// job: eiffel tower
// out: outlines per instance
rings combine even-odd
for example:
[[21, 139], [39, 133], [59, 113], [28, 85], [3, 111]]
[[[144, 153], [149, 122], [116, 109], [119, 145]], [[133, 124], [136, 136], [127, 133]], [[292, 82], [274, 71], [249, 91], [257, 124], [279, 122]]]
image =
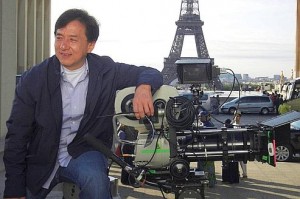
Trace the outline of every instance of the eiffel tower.
[[168, 57], [164, 59], [164, 67], [162, 71], [163, 76], [164, 80], [164, 84], [169, 84], [177, 78], [177, 73], [176, 69], [175, 62], [181, 58], [181, 54], [185, 35], [194, 35], [196, 44], [197, 58], [210, 58], [206, 45], [203, 33], [202, 27], [204, 23], [200, 18], [199, 5], [198, 0], [182, 0], [181, 5], [180, 15], [178, 21], [176, 21], [177, 28], [174, 40]]

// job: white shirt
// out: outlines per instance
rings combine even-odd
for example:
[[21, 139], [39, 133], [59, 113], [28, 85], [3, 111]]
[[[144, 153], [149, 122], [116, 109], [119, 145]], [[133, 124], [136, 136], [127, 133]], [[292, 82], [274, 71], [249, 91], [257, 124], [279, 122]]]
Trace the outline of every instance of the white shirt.
[[54, 177], [60, 165], [61, 167], [67, 167], [69, 163], [72, 158], [69, 154], [67, 150], [68, 145], [72, 142], [75, 137], [85, 110], [86, 100], [87, 91], [89, 78], [88, 77], [88, 66], [87, 61], [81, 68], [71, 71], [61, 65], [61, 80], [60, 84], [62, 96], [63, 119], [59, 147], [56, 165], [49, 178], [43, 186], [43, 188], [49, 188], [50, 184]]

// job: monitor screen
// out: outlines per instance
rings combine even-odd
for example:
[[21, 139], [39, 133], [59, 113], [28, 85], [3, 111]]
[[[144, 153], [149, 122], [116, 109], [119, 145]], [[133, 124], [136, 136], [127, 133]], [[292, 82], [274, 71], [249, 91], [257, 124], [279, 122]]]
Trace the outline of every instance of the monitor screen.
[[211, 81], [212, 79], [212, 69], [211, 64], [197, 63], [195, 64], [183, 64], [177, 65], [177, 71], [179, 83], [184, 84], [192, 84], [207, 83]]

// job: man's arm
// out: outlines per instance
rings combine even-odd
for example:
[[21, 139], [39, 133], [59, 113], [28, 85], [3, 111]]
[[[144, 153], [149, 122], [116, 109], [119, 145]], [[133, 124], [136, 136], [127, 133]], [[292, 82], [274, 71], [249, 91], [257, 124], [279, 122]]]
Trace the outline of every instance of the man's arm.
[[135, 115], [137, 119], [140, 119], [145, 117], [145, 115], [149, 116], [153, 116], [154, 115], [154, 111], [152, 94], [158, 90], [162, 85], [163, 83], [163, 79], [162, 75], [157, 69], [151, 68], [148, 67], [148, 69], [140, 73], [138, 78], [137, 85], [135, 93], [133, 100], [133, 107]]
[[[152, 94], [156, 92], [163, 84], [163, 77], [161, 73], [156, 69], [149, 67], [142, 66], [138, 67], [137, 66], [119, 63], [115, 64], [111, 58], [107, 58], [107, 62], [117, 67], [117, 77], [116, 75], [117, 82], [116, 90], [120, 90], [126, 87], [136, 86], [135, 94], [133, 100], [133, 109], [135, 113], [136, 119], [140, 119], [146, 116], [144, 115], [150, 116], [154, 115], [154, 109], [153, 105]], [[126, 74], [126, 76], [123, 75]]]

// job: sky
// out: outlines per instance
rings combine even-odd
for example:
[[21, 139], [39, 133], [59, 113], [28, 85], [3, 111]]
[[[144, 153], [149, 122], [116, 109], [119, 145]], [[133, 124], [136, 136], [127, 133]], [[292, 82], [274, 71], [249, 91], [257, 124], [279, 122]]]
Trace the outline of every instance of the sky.
[[[198, 0], [201, 20], [205, 22], [202, 27], [207, 48], [210, 56], [220, 68], [229, 68], [237, 74], [247, 74], [251, 77], [271, 77], [280, 75], [282, 70], [285, 77], [290, 77], [295, 65], [296, 33], [296, 0]], [[62, 0], [52, 0], [51, 33], [57, 19], [61, 13], [70, 8], [80, 8], [86, 10], [97, 19], [100, 24], [100, 35], [93, 53], [101, 55], [108, 55], [116, 61], [130, 64], [150, 66], [162, 71], [164, 58], [169, 56], [177, 27], [175, 22], [179, 19], [181, 0]], [[185, 36], [181, 57], [196, 57], [196, 45], [193, 36]], [[51, 51], [54, 55], [53, 45], [54, 41], [54, 35], [51, 41]]]

